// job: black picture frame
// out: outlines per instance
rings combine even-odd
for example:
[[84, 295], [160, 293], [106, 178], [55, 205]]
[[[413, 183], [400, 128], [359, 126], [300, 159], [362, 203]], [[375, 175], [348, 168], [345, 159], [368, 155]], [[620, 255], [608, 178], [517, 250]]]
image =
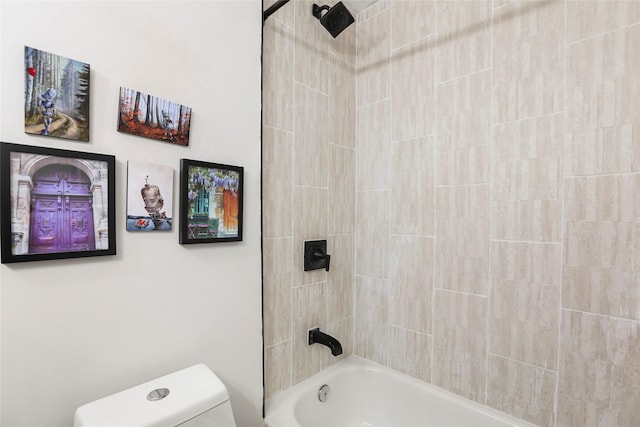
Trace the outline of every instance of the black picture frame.
[[0, 142], [0, 241], [1, 263], [7, 263], [116, 255], [115, 156], [4, 142]]
[[181, 159], [180, 164], [180, 201], [179, 244], [190, 244], [242, 241], [243, 223], [243, 201], [244, 167], [193, 160]]

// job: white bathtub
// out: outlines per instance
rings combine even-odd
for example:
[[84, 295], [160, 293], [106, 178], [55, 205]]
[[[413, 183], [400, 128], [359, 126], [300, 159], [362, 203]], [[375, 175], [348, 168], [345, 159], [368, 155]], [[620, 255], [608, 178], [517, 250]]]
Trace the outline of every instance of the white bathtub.
[[[454, 427], [535, 427], [528, 423], [397, 372], [356, 356], [350, 356], [289, 389], [278, 394], [266, 402], [265, 426], [270, 427]], [[325, 383], [330, 387], [326, 402], [320, 403], [317, 392]]]

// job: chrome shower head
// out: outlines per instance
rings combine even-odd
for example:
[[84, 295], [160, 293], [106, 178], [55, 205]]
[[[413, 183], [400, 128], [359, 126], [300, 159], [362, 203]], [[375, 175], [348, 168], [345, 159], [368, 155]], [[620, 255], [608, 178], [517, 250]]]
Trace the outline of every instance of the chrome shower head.
[[[326, 5], [322, 6], [318, 6], [317, 4], [313, 4], [312, 11], [313, 16], [319, 19], [322, 25], [328, 30], [331, 35], [335, 38], [345, 29], [355, 21], [353, 17], [342, 2], [338, 2], [332, 8]], [[324, 15], [322, 11], [326, 11]]]

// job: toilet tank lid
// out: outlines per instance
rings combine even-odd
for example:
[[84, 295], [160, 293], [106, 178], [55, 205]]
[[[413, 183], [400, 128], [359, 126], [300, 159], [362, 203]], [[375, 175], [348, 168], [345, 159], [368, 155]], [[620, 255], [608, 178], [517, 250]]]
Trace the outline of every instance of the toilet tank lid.
[[[164, 376], [100, 399], [82, 406], [76, 410], [74, 420], [74, 427], [120, 426], [139, 427], [150, 427], [164, 425], [174, 426], [193, 418], [229, 400], [228, 391], [220, 379], [205, 364], [199, 364]], [[169, 393], [163, 398], [156, 400], [150, 400], [146, 397], [153, 391], [159, 389], [168, 389]], [[159, 397], [167, 392], [155, 392], [154, 397]]]

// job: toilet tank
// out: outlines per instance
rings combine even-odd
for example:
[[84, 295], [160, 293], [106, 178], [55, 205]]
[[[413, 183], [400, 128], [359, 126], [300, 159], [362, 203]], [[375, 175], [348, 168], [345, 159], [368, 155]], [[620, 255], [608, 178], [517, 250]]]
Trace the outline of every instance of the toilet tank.
[[139, 427], [151, 427], [198, 426], [235, 427], [227, 389], [219, 378], [204, 364], [198, 364], [103, 398], [79, 407], [75, 412], [74, 427], [112, 427], [116, 426]]

